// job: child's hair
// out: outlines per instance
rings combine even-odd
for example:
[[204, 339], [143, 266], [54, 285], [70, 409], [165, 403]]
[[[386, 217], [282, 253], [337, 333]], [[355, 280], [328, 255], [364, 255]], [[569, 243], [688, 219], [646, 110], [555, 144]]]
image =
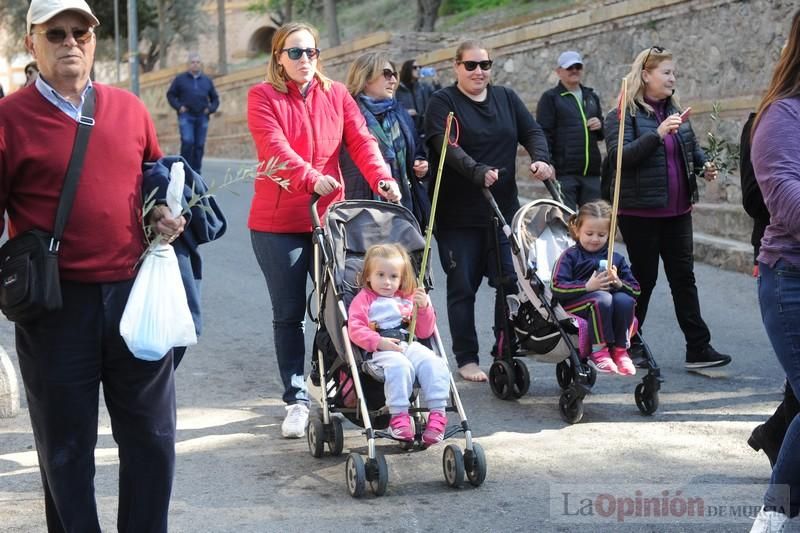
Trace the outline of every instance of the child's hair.
[[369, 287], [369, 278], [374, 268], [374, 263], [376, 259], [394, 259], [398, 258], [402, 260], [404, 266], [402, 270], [400, 286], [397, 291], [403, 294], [410, 294], [418, 287], [410, 257], [402, 245], [398, 244], [378, 244], [370, 247], [367, 251], [364, 260], [364, 267], [360, 279], [360, 285], [363, 287]]
[[598, 218], [610, 221], [611, 217], [611, 206], [606, 200], [598, 200], [581, 205], [577, 213], [572, 215], [568, 222], [571, 235], [574, 239], [578, 239], [578, 233], [584, 221], [588, 218]]

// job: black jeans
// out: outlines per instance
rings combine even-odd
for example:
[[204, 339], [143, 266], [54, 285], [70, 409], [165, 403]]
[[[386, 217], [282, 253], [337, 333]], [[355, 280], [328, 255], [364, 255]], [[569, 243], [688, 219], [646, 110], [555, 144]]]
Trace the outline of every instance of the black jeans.
[[662, 261], [673, 299], [677, 320], [685, 338], [687, 351], [695, 352], [704, 349], [710, 342], [710, 331], [701, 316], [698, 293], [693, 268], [693, 234], [691, 213], [673, 217], [654, 218], [620, 215], [619, 226], [626, 244], [633, 274], [641, 286], [641, 294], [637, 300], [636, 311], [640, 332], [644, 324], [650, 298], [658, 277], [659, 256]]
[[132, 281], [102, 284], [84, 284], [62, 281], [64, 308], [33, 322], [16, 325], [16, 345], [23, 382], [25, 387], [44, 491], [48, 532], [100, 532], [94, 492], [94, 453], [97, 440], [99, 391], [101, 383], [110, 418], [113, 437], [119, 448], [119, 499], [117, 529], [121, 532], [166, 532], [168, 512], [175, 462], [175, 396], [172, 352], [158, 362], [135, 359], [119, 334], [119, 322], [132, 285]]
[[[497, 279], [502, 277], [506, 281], [504, 288], [506, 294], [516, 294], [517, 289], [509, 241], [500, 229], [498, 232], [502, 273], [497, 272], [497, 252], [492, 227], [471, 227], [467, 228], [437, 228], [437, 240], [442, 267], [447, 277], [447, 304], [449, 325], [453, 342], [453, 350], [458, 366], [479, 362], [479, 345], [475, 324], [475, 297], [484, 277], [488, 278], [490, 287], [497, 288]], [[497, 290], [494, 308], [494, 332], [497, 340], [507, 322], [506, 307]], [[480, 310], [482, 316], [489, 315], [485, 310]]]

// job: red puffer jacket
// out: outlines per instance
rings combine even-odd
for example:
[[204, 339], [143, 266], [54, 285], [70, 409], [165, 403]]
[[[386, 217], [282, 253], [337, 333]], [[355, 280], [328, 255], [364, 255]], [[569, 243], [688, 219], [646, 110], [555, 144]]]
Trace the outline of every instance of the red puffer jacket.
[[[248, 95], [248, 125], [256, 145], [259, 161], [263, 163], [274, 157], [286, 166], [271, 178], [257, 178], [247, 226], [252, 230], [279, 233], [294, 233], [311, 231], [309, 204], [315, 183], [323, 175], [330, 175], [343, 184], [339, 163], [339, 151], [346, 147], [359, 169], [375, 191], [380, 180], [393, 180], [379, 150], [377, 142], [367, 128], [365, 120], [357, 105], [341, 83], [334, 82], [326, 92], [315, 77], [311, 82], [304, 98], [295, 83], [287, 83], [288, 93], [281, 93], [265, 82], [252, 87]], [[321, 215], [332, 202], [344, 199], [343, 186], [326, 196], [318, 204], [318, 210]]]

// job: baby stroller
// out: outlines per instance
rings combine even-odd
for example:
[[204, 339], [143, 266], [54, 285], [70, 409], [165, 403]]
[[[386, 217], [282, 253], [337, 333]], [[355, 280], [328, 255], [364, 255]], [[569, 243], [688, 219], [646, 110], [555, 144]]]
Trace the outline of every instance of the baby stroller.
[[[583, 417], [583, 401], [596, 382], [596, 370], [585, 362], [585, 357], [591, 349], [587, 325], [583, 319], [569, 314], [553, 299], [550, 287], [551, 269], [562, 252], [573, 244], [567, 221], [574, 212], [560, 202], [560, 194], [549, 180], [544, 182], [554, 199], [541, 199], [533, 201], [518, 209], [509, 228], [489, 189], [484, 189], [484, 194], [494, 210], [496, 223], [502, 227], [510, 242], [518, 292], [505, 297], [509, 318], [514, 330], [504, 332], [505, 338], [512, 339], [515, 335], [520, 348], [515, 354], [503, 343], [498, 343], [497, 355], [490, 369], [489, 380], [493, 393], [501, 399], [520, 398], [527, 392], [530, 382], [527, 366], [514, 357], [531, 356], [538, 361], [556, 364], [556, 377], [562, 391], [559, 401], [559, 410], [563, 419], [570, 424], [578, 423]], [[637, 330], [632, 337], [631, 355], [637, 367], [648, 371], [634, 390], [635, 403], [643, 415], [651, 415], [657, 411], [659, 403], [658, 393], [663, 378], [648, 346]]]
[[[348, 306], [359, 289], [357, 280], [362, 268], [364, 254], [370, 245], [391, 242], [400, 243], [407, 249], [418, 273], [425, 243], [413, 214], [401, 205], [369, 200], [354, 200], [335, 203], [328, 211], [324, 231], [317, 216], [315, 194], [311, 205], [314, 239], [314, 280], [318, 311], [311, 379], [318, 375], [320, 409], [310, 415], [307, 430], [308, 447], [313, 457], [321, 457], [327, 442], [331, 455], [341, 455], [343, 448], [342, 422], [336, 412], [364, 429], [368, 450], [366, 460], [358, 453], [350, 453], [346, 462], [346, 485], [351, 496], [360, 497], [365, 493], [367, 481], [375, 496], [384, 495], [388, 484], [388, 469], [385, 457], [375, 446], [375, 438], [394, 438], [385, 430], [390, 419], [380, 378], [369, 373], [365, 354], [350, 341], [347, 328]], [[472, 434], [457, 390], [451, 376], [450, 383], [450, 400], [445, 411], [458, 413], [460, 424], [447, 426], [443, 437], [447, 439], [458, 433], [465, 433], [465, 452], [455, 444], [448, 444], [443, 450], [443, 469], [446, 482], [453, 487], [460, 487], [466, 478], [472, 486], [480, 486], [485, 479], [487, 466], [485, 455], [480, 445], [472, 440]], [[420, 447], [427, 409], [421, 408], [416, 386], [410, 411], [415, 429], [415, 440], [410, 443], [403, 443], [405, 449]], [[435, 353], [447, 361], [437, 328], [429, 343]], [[431, 287], [430, 268], [426, 268], [425, 285]], [[311, 296], [308, 309], [311, 316]]]

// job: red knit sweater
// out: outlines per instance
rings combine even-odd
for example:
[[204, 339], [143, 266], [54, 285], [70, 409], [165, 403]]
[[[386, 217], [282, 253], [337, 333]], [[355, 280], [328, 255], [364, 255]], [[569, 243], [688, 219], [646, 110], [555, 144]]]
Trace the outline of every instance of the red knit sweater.
[[[91, 134], [76, 195], [60, 247], [59, 263], [61, 278], [81, 282], [112, 282], [134, 278], [136, 263], [144, 248], [142, 225], [142, 163], [162, 157], [152, 120], [142, 102], [128, 91], [93, 83], [96, 93], [95, 125]], [[35, 228], [52, 231], [57, 207], [77, 129], [77, 122], [51, 104], [32, 85], [0, 100], [0, 213], [8, 213], [10, 236]], [[0, 219], [0, 232], [5, 223]]]

